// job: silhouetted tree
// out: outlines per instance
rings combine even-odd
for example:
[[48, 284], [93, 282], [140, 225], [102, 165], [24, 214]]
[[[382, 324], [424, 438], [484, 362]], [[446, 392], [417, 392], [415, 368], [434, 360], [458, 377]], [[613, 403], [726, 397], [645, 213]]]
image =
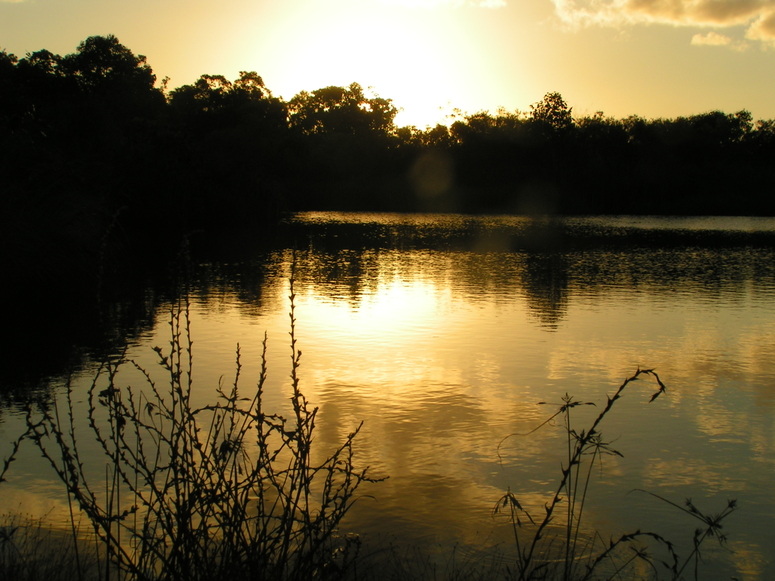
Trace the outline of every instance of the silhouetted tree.
[[[4, 240], [11, 241], [21, 264], [27, 256], [48, 257], [44, 269], [68, 262], [63, 256], [92, 256], [108, 228], [142, 239], [173, 225], [181, 230], [252, 231], [274, 220], [281, 209], [413, 210], [444, 207], [449, 211], [493, 212], [740, 213], [775, 214], [775, 197], [763, 195], [775, 181], [775, 120], [754, 120], [747, 110], [729, 114], [717, 111], [670, 119], [612, 118], [599, 114], [578, 118], [559, 92], [549, 92], [527, 112], [481, 112], [456, 116], [453, 124], [424, 129], [396, 127], [394, 102], [366, 91], [356, 83], [301, 92], [288, 102], [273, 96], [257, 72], [241, 72], [234, 81], [211, 73], [166, 94], [146, 60], [111, 36], [90, 36], [64, 57], [42, 49], [20, 58], [0, 50], [0, 172], [3, 177]], [[436, 185], [435, 177], [444, 177], [445, 206], [419, 201], [417, 183]]]
[[80, 43], [75, 53], [67, 55], [62, 61], [61, 65], [66, 74], [74, 78], [83, 92], [122, 106], [136, 108], [160, 103], [163, 96], [160, 89], [155, 88], [156, 77], [143, 55], [134, 55], [132, 51], [120, 43], [114, 35], [92, 36]]
[[235, 124], [241, 126], [244, 132], [255, 131], [278, 131], [287, 126], [287, 111], [285, 105], [278, 99], [274, 98], [260, 76], [255, 72], [241, 71], [238, 79], [232, 82], [220, 75], [202, 75], [194, 84], [181, 86], [170, 93], [170, 108], [177, 121], [188, 130], [231, 130]]
[[545, 93], [544, 99], [530, 106], [532, 120], [544, 123], [556, 131], [563, 131], [572, 127], [573, 123], [572, 108], [568, 107], [561, 94], [557, 92]]
[[175, 195], [187, 221], [196, 229], [217, 233], [222, 239], [224, 231], [257, 229], [276, 219], [283, 202], [277, 193], [292, 172], [288, 162], [291, 158], [286, 106], [280, 99], [274, 98], [258, 73], [242, 71], [234, 82], [220, 75], [203, 75], [192, 84], [179, 87], [170, 93], [169, 110], [176, 143], [174, 150], [169, 152], [169, 166], [179, 186]]
[[11, 131], [11, 125], [16, 115], [16, 110], [18, 106], [18, 98], [15, 94], [15, 90], [17, 86], [17, 72], [16, 65], [18, 61], [16, 56], [7, 52], [4, 50], [0, 50], [0, 130], [4, 135]]
[[292, 126], [298, 128], [306, 134], [333, 133], [353, 134], [372, 132], [387, 134], [394, 130], [394, 121], [397, 111], [391, 100], [378, 97], [367, 97], [359, 84], [353, 83], [348, 87], [329, 86], [311, 92], [303, 91], [289, 101], [290, 120]]
[[387, 186], [401, 170], [395, 164], [400, 155], [393, 150], [397, 142], [394, 120], [397, 110], [390, 100], [375, 96], [367, 96], [359, 84], [354, 83], [347, 87], [328, 86], [311, 92], [303, 91], [292, 98], [288, 103], [290, 127], [297, 133], [303, 165], [299, 183], [307, 183], [298, 190], [307, 194], [297, 199], [300, 206], [318, 209], [342, 208], [346, 209], [390, 207], [392, 202]]
[[[74, 53], [63, 57], [46, 50], [29, 53], [22, 59], [1, 59], [4, 63], [2, 77], [13, 76], [9, 91], [0, 91], [0, 109], [9, 130], [0, 135], [0, 166], [5, 194], [4, 231], [12, 242], [9, 246], [17, 264], [28, 264], [37, 277], [94, 274], [98, 258], [111, 255], [105, 243], [108, 231], [118, 232], [121, 228], [112, 227], [119, 215], [123, 218], [136, 201], [136, 189], [154, 183], [155, 173], [147, 157], [156, 151], [156, 141], [165, 104], [163, 93], [154, 86], [155, 76], [143, 57], [136, 57], [113, 36], [87, 38]], [[121, 223], [126, 232], [130, 223]]]

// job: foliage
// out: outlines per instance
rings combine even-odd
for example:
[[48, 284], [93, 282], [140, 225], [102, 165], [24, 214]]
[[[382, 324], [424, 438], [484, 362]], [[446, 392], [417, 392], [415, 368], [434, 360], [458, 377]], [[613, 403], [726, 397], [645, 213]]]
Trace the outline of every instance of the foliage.
[[348, 88], [331, 86], [310, 92], [302, 91], [289, 101], [290, 123], [292, 127], [296, 127], [306, 134], [329, 133], [360, 134], [365, 132], [388, 133], [394, 129], [394, 120], [397, 110], [390, 100], [378, 97], [367, 97], [359, 84], [353, 82]]
[[552, 92], [546, 94], [540, 102], [531, 105], [531, 120], [545, 124], [555, 131], [564, 131], [570, 129], [573, 125], [572, 108], [568, 107], [561, 94], [557, 92]]
[[160, 91], [154, 88], [156, 78], [144, 55], [135, 56], [130, 49], [120, 43], [114, 35], [92, 36], [80, 43], [76, 52], [61, 59], [60, 64], [65, 75], [74, 78], [81, 91], [103, 98], [115, 99], [135, 104], [152, 96], [160, 97]]
[[[304, 91], [286, 101], [274, 96], [256, 71], [241, 71], [237, 80], [211, 73], [171, 91], [158, 80], [147, 60], [111, 36], [90, 36], [64, 57], [44, 49], [20, 57], [0, 51], [0, 171], [4, 177], [0, 242], [7, 250], [0, 267], [17, 281], [49, 281], [72, 275], [73, 280], [84, 279], [96, 270], [106, 241], [122, 260], [153, 255], [156, 247], [196, 231], [202, 246], [245, 244], [257, 232], [271, 232], [286, 211], [315, 210], [428, 211], [430, 207], [459, 212], [539, 214], [660, 214], [775, 215], [775, 197], [763, 194], [775, 178], [775, 122], [754, 119], [747, 110], [730, 113], [715, 111], [673, 119], [608, 118], [603, 113], [578, 117], [559, 92], [549, 92], [526, 112], [458, 113], [448, 124], [422, 129], [394, 125], [398, 109], [391, 99], [372, 94], [356, 83]], [[430, 156], [443, 157], [455, 179], [431, 204], [413, 177], [418, 163]]]
[[[216, 404], [196, 408], [192, 401], [193, 357], [189, 307], [186, 301], [171, 310], [169, 349], [155, 348], [163, 379], [124, 356], [104, 364], [95, 376], [87, 395], [88, 432], [97, 442], [107, 469], [103, 478], [94, 479], [95, 458], [86, 456], [70, 387], [64, 406], [27, 412], [29, 436], [65, 486], [70, 503], [88, 518], [110, 561], [127, 579], [210, 580], [233, 578], [304, 579], [338, 576], [357, 550], [357, 539], [338, 536], [338, 525], [356, 499], [356, 491], [363, 482], [373, 482], [366, 469], [355, 469], [353, 447], [360, 425], [332, 453], [321, 460], [313, 444], [317, 412], [301, 391], [298, 372], [301, 356], [295, 333], [295, 296], [291, 280], [290, 298], [291, 394], [292, 414], [289, 418], [263, 409], [263, 393], [266, 377], [266, 337], [260, 375], [255, 391], [245, 397], [240, 387], [241, 362], [238, 345], [234, 379], [230, 386], [218, 385]], [[140, 385], [124, 386], [122, 377], [133, 368], [142, 380]]]
[[[272, 97], [271, 91], [266, 87], [262, 78], [254, 71], [241, 71], [238, 78], [232, 82], [220, 75], [202, 75], [194, 84], [181, 86], [170, 93], [170, 108], [173, 114], [181, 118], [180, 123], [195, 123], [194, 115], [202, 116], [208, 114], [214, 116], [213, 125], [226, 123], [230, 125], [236, 122], [241, 123], [253, 121], [255, 116], [277, 126], [284, 124], [286, 113], [285, 108], [279, 100]], [[256, 131], [270, 128], [253, 125], [250, 129]]]

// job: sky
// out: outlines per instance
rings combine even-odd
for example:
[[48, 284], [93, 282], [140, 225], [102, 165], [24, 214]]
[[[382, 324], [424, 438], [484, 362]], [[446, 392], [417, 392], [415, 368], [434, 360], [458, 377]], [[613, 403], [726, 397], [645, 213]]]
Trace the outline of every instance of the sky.
[[221, 74], [232, 80], [242, 71], [257, 71], [273, 94], [288, 100], [300, 91], [356, 82], [375, 95], [391, 99], [400, 110], [396, 123], [421, 127], [449, 121], [456, 111], [468, 114], [483, 111], [526, 111], [547, 92], [560, 92], [577, 117], [601, 112], [610, 117], [672, 118], [718, 110], [731, 113], [747, 108], [756, 119], [775, 119], [775, 0], [0, 0], [0, 48], [20, 57], [43, 48], [62, 55], [72, 53], [88, 36], [113, 34], [136, 54], [144, 54], [159, 79], [169, 76], [169, 88], [192, 83], [202, 74]]

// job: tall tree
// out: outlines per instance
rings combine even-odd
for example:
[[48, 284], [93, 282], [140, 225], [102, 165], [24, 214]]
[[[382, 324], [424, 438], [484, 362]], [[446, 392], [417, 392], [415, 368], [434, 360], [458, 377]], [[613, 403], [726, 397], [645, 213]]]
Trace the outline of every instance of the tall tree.
[[65, 56], [61, 64], [65, 74], [73, 77], [84, 95], [96, 97], [100, 101], [115, 108], [130, 110], [135, 110], [162, 105], [164, 100], [162, 90], [155, 87], [156, 77], [143, 55], [136, 55], [113, 35], [106, 36], [92, 36], [80, 43], [75, 53]]
[[395, 130], [394, 121], [397, 110], [391, 100], [378, 97], [367, 97], [359, 84], [353, 83], [348, 87], [330, 86], [310, 92], [303, 91], [291, 99], [289, 106], [291, 124], [307, 134], [329, 133], [358, 134], [370, 132], [387, 134]]
[[545, 94], [542, 100], [532, 105], [531, 106], [531, 117], [533, 120], [545, 123], [553, 129], [557, 131], [567, 130], [573, 126], [572, 108], [568, 107], [562, 96], [559, 92], [551, 92]]
[[232, 82], [221, 75], [203, 75], [191, 85], [184, 85], [172, 91], [170, 95], [170, 105], [174, 114], [182, 121], [210, 127], [238, 124], [252, 124], [254, 129], [269, 129], [278, 130], [285, 127], [287, 114], [284, 104], [278, 99], [273, 97], [271, 92], [265, 85], [262, 77], [253, 71], [241, 71], [238, 78]]

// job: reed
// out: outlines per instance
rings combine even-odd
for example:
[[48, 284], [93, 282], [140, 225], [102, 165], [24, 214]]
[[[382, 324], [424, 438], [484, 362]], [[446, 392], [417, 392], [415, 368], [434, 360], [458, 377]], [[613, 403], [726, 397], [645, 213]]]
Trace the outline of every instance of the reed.
[[[27, 410], [28, 435], [63, 483], [74, 515], [85, 514], [111, 567], [101, 572], [102, 579], [207, 581], [225, 579], [259, 579], [288, 580], [339, 577], [357, 555], [357, 539], [339, 534], [339, 524], [357, 499], [356, 492], [362, 483], [378, 481], [354, 464], [353, 445], [361, 427], [357, 426], [336, 449], [316, 461], [320, 454], [313, 446], [317, 411], [303, 394], [299, 373], [302, 355], [297, 343], [294, 280], [290, 280], [291, 415], [287, 417], [264, 410], [263, 397], [267, 373], [267, 339], [264, 335], [260, 374], [255, 388], [245, 396], [241, 387], [242, 363], [238, 344], [232, 384], [217, 386], [215, 404], [197, 407], [193, 404], [194, 366], [190, 305], [185, 296], [171, 307], [169, 319], [170, 342], [167, 348], [154, 347], [160, 368], [149, 371], [125, 355], [101, 365], [87, 392], [87, 427], [76, 421], [73, 389], [68, 386], [64, 399], [50, 409]], [[123, 386], [117, 377], [124, 368], [135, 369], [142, 378], [139, 385]], [[87, 457], [83, 437], [96, 438], [100, 458]], [[105, 466], [104, 477], [94, 479], [94, 464]]]
[[98, 555], [95, 546], [82, 539], [75, 544], [72, 537], [67, 532], [54, 530], [44, 518], [37, 518], [16, 514], [0, 515], [0, 579], [18, 581], [80, 581], [105, 579], [99, 572], [105, 568], [105, 563], [98, 563]]
[[16, 459], [21, 445], [27, 436], [27, 431], [11, 442], [11, 451], [7, 457], [3, 458], [2, 465], [0, 468], [0, 483], [6, 481], [5, 477], [10, 467]]
[[[651, 378], [658, 388], [649, 398], [649, 404], [666, 392], [666, 387], [654, 369], [638, 369], [632, 376], [628, 377], [607, 400], [588, 428], [578, 431], [572, 420], [572, 411], [581, 406], [595, 406], [594, 402], [582, 402], [566, 394], [556, 411], [528, 435], [560, 418], [565, 437], [565, 456], [557, 483], [549, 499], [545, 502], [542, 517], [534, 519], [510, 488], [496, 503], [492, 513], [506, 515], [510, 524], [516, 552], [514, 570], [508, 569], [508, 576], [523, 581], [547, 580], [582, 581], [593, 579], [620, 579], [643, 578], [642, 570], [651, 571], [651, 578], [680, 580], [689, 568], [698, 580], [702, 544], [709, 538], [715, 538], [724, 543], [725, 537], [721, 534], [722, 522], [736, 509], [736, 502], [732, 499], [719, 514], [705, 515], [689, 500], [682, 506], [653, 493], [649, 494], [682, 510], [703, 523], [705, 528], [695, 530], [691, 554], [685, 559], [680, 558], [673, 543], [656, 532], [637, 530], [606, 541], [598, 532], [588, 535], [585, 531], [585, 506], [590, 490], [593, 469], [604, 455], [623, 456], [601, 435], [600, 426], [630, 385], [645, 376]], [[667, 558], [658, 558], [650, 549], [656, 545]], [[510, 434], [498, 444], [498, 453], [506, 440], [518, 434]]]

